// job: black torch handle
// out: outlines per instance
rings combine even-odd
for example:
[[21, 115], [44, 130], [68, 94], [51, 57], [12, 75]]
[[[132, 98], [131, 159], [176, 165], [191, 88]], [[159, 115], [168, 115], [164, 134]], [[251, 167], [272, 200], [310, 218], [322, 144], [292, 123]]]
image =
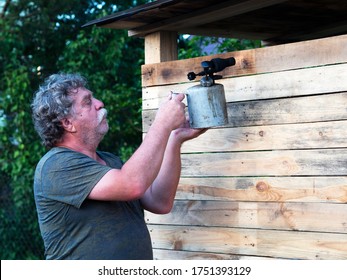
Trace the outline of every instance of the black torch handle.
[[204, 70], [198, 73], [190, 72], [189, 72], [187, 76], [190, 81], [194, 80], [197, 76], [210, 75], [208, 76], [212, 77], [214, 73], [219, 72], [223, 70], [227, 67], [232, 66], [236, 64], [236, 61], [234, 57], [224, 59], [220, 58], [215, 58], [210, 61], [202, 61], [201, 64]]
[[212, 59], [211, 61], [213, 65], [213, 72], [218, 72], [223, 70], [227, 67], [232, 66], [236, 64], [236, 61], [234, 57], [230, 57], [225, 59], [219, 58]]

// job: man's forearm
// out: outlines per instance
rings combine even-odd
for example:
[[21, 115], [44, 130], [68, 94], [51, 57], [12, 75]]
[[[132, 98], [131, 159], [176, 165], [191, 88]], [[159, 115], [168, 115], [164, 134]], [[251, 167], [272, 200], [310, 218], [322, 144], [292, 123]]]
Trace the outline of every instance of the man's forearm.
[[172, 132], [166, 148], [164, 156], [160, 170], [150, 189], [148, 189], [142, 201], [144, 207], [148, 210], [152, 212], [159, 213], [167, 213], [171, 210], [175, 196], [180, 177], [181, 171], [181, 159], [180, 152], [181, 144], [175, 137], [175, 132]]

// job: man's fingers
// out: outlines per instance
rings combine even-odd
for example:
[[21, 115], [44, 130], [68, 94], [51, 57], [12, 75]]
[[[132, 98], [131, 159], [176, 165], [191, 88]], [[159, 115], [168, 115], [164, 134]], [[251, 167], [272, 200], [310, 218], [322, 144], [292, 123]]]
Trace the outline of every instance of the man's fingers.
[[185, 97], [186, 96], [182, 93], [176, 93], [172, 91], [171, 91], [169, 96], [169, 100], [174, 99], [179, 100], [177, 101], [182, 101]]

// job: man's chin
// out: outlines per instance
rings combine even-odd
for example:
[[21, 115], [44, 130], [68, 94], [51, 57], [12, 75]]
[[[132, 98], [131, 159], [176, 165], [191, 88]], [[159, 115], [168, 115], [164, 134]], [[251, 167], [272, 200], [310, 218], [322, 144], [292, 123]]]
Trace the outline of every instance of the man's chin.
[[99, 133], [103, 135], [103, 136], [106, 135], [109, 129], [109, 127], [107, 122], [106, 120], [106, 124], [99, 127]]

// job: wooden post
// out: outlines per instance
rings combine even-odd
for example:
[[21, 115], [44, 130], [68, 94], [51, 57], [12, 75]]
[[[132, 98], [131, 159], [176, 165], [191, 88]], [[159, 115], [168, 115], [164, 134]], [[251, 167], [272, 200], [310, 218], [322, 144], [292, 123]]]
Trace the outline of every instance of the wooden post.
[[169, 61], [176, 60], [178, 59], [177, 40], [177, 33], [168, 31], [159, 31], [145, 36], [145, 64], [157, 63]]

